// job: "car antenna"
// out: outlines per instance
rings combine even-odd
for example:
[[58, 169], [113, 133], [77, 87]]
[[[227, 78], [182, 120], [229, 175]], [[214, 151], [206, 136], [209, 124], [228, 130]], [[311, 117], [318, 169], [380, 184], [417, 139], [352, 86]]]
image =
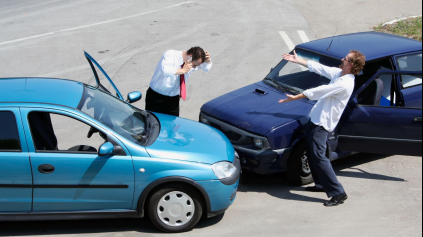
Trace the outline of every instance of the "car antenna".
[[329, 51], [332, 45], [333, 41], [335, 37], [339, 27], [337, 27], [335, 34], [332, 38], [332, 40], [327, 50], [328, 51]]

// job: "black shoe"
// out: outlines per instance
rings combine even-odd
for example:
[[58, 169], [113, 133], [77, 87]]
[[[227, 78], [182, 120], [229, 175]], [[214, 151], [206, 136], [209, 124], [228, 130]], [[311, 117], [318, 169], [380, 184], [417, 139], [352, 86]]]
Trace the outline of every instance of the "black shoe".
[[347, 194], [345, 193], [338, 195], [333, 197], [330, 201], [324, 203], [324, 206], [329, 207], [337, 206], [344, 203], [348, 198]]
[[311, 187], [307, 187], [306, 186], [305, 191], [312, 192], [325, 192], [324, 189], [320, 188], [318, 188], [315, 186]]

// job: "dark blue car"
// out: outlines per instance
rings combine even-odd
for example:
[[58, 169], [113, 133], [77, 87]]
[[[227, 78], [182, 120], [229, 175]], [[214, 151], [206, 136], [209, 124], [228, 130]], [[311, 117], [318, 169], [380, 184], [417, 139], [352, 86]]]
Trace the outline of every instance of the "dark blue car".
[[[331, 161], [360, 152], [384, 154], [422, 156], [422, 43], [411, 39], [382, 33], [366, 32], [332, 37], [298, 45], [295, 50], [303, 59], [316, 61], [328, 66], [338, 67], [341, 63], [341, 59], [353, 49], [361, 51], [367, 58], [366, 67], [356, 78], [355, 90], [337, 128], [327, 139], [328, 146], [327, 155]], [[311, 72], [307, 68], [283, 60], [261, 81], [224, 95], [205, 104], [201, 110], [200, 121], [222, 131], [230, 140], [241, 157], [244, 170], [262, 174], [285, 172], [290, 181], [299, 186], [313, 182], [305, 151], [305, 127], [309, 113], [316, 102], [305, 99], [279, 105], [278, 100], [286, 98], [286, 94], [298, 94], [308, 89], [328, 84], [330, 80]]]

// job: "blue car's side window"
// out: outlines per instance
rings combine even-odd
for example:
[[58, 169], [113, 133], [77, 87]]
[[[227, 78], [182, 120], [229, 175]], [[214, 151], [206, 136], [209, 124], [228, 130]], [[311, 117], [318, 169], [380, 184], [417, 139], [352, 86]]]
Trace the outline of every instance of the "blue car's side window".
[[16, 119], [13, 113], [8, 111], [0, 111], [0, 152], [21, 152], [21, 148]]
[[97, 149], [109, 138], [97, 130], [96, 129], [89, 139], [86, 135], [91, 131], [91, 127], [85, 123], [73, 118], [64, 115], [45, 112], [31, 112], [28, 117], [32, 136], [35, 148], [37, 152], [55, 152], [78, 153], [97, 153]]

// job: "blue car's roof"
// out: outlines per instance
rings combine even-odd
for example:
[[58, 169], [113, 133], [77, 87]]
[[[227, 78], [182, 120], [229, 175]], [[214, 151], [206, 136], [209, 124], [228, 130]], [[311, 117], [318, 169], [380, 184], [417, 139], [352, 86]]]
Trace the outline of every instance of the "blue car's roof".
[[69, 80], [59, 79], [37, 78], [8, 78], [6, 79], [0, 79], [0, 102], [44, 103], [61, 105], [76, 108], [80, 101], [83, 93], [84, 87], [83, 83]]
[[[368, 62], [380, 58], [405, 53], [422, 50], [422, 43], [415, 40], [390, 34], [374, 32], [365, 32], [361, 33], [357, 33], [327, 38], [306, 43], [296, 46], [300, 48], [338, 59], [342, 59], [348, 54], [350, 50], [360, 50], [366, 57]], [[331, 42], [333, 42], [329, 50], [327, 50]]]

